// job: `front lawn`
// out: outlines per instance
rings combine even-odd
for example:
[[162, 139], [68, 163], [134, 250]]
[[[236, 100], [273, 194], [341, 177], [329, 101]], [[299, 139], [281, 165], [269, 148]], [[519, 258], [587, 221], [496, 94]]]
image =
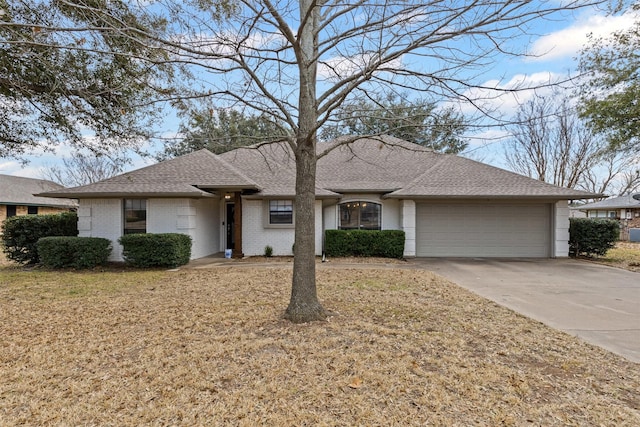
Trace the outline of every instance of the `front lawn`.
[[1, 242], [0, 244], [0, 268], [7, 266], [14, 265], [13, 263], [6, 258], [6, 256], [2, 250], [3, 248]]
[[92, 272], [87, 273], [27, 271], [0, 266], [0, 420], [2, 425], [275, 425], [279, 426], [326, 425], [545, 425], [583, 425], [640, 426], [640, 366], [478, 297], [430, 273], [399, 269], [319, 268], [318, 283], [320, 298], [332, 314], [328, 321], [296, 326], [280, 319], [289, 298], [291, 268], [274, 265], [164, 271]]
[[618, 242], [615, 247], [606, 252], [605, 256], [596, 258], [597, 261], [600, 262], [617, 267], [640, 272], [640, 243], [630, 242]]

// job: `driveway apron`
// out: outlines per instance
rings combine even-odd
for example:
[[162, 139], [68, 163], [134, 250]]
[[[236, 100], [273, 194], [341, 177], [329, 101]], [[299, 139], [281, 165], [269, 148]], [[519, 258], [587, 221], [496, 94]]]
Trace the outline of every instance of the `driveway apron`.
[[537, 260], [527, 259], [500, 260], [490, 259], [449, 259], [419, 258], [411, 261], [416, 265], [434, 272], [484, 297], [555, 328], [569, 333], [591, 343], [623, 356], [633, 362], [640, 363], [640, 274], [624, 270], [572, 259]]

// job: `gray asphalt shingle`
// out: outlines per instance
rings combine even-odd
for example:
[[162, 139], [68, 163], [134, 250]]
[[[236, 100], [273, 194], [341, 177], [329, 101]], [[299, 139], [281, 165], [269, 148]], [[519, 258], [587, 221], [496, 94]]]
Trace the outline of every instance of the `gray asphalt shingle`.
[[200, 150], [183, 156], [146, 167], [91, 184], [46, 193], [55, 196], [63, 196], [80, 198], [85, 197], [115, 197], [131, 195], [149, 196], [194, 197], [200, 197], [209, 195], [209, 193], [198, 188], [199, 185], [205, 188], [242, 188], [259, 189], [258, 184], [248, 178], [241, 172], [216, 155], [207, 150]]
[[5, 205], [44, 206], [60, 207], [65, 208], [74, 207], [77, 205], [74, 201], [64, 198], [39, 197], [34, 195], [40, 193], [65, 188], [54, 182], [46, 180], [4, 175], [0, 175], [0, 204]]
[[456, 155], [440, 154], [405, 141], [386, 136], [374, 139], [362, 139], [335, 149], [318, 163], [318, 178], [323, 186], [338, 192], [342, 189], [353, 191], [372, 189], [386, 189], [390, 191], [386, 197], [403, 199], [422, 198], [534, 198], [571, 199], [590, 198], [595, 195], [587, 192], [559, 187], [552, 185]]
[[[319, 154], [333, 148], [317, 161], [316, 197], [338, 197], [345, 192], [378, 192], [392, 198], [525, 198], [570, 199], [593, 198], [596, 194], [558, 187], [501, 169], [455, 155], [440, 154], [400, 139], [385, 136], [380, 138], [339, 139], [331, 142], [318, 144]], [[136, 194], [142, 196], [174, 196], [197, 197], [209, 195], [201, 189], [240, 189], [255, 190], [255, 197], [293, 197], [295, 193], [295, 158], [286, 142], [241, 148], [219, 155], [202, 150], [93, 184], [47, 193], [53, 196], [84, 197], [112, 197]]]
[[575, 207], [572, 209], [585, 210], [610, 209], [634, 209], [640, 209], [640, 201], [633, 198], [632, 194], [616, 197], [606, 199], [598, 202], [590, 203]]

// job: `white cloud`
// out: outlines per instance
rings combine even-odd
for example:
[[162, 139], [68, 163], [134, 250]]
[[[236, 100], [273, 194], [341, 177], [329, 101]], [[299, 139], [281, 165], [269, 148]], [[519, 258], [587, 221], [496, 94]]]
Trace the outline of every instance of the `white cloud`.
[[478, 87], [470, 89], [463, 94], [464, 99], [456, 102], [462, 112], [472, 114], [480, 109], [495, 116], [509, 117], [513, 115], [519, 106], [529, 100], [535, 95], [550, 93], [554, 89], [548, 86], [563, 80], [564, 76], [550, 72], [539, 72], [528, 75], [522, 74], [514, 75], [509, 81], [497, 80], [490, 80]]
[[[4, 159], [0, 158], [0, 174], [41, 179], [45, 177], [45, 170], [54, 166], [64, 168], [63, 159], [72, 157], [78, 152], [78, 149], [68, 144], [62, 143], [51, 144], [51, 143], [42, 142], [27, 155], [23, 157], [27, 160], [27, 163], [12, 159]], [[123, 154], [129, 159], [129, 163], [125, 165], [124, 171], [129, 171], [156, 163], [155, 157], [143, 157], [137, 154], [132, 150], [128, 150]], [[152, 141], [145, 141], [141, 143], [140, 150], [150, 152], [152, 155], [161, 149]], [[85, 141], [88, 146], [95, 145], [96, 137], [86, 136]], [[171, 133], [167, 132], [162, 136], [169, 137], [176, 137], [176, 132]], [[80, 150], [79, 151], [85, 154], [89, 154], [89, 150]]]
[[11, 175], [13, 175], [15, 171], [20, 169], [21, 167], [20, 163], [16, 161], [8, 160], [9, 161], [0, 162], [0, 174]]
[[533, 57], [529, 57], [529, 61], [544, 61], [555, 60], [561, 58], [571, 58], [576, 56], [582, 48], [586, 46], [589, 34], [593, 34], [596, 38], [602, 37], [606, 38], [614, 32], [630, 28], [633, 24], [635, 20], [639, 18], [638, 14], [634, 12], [629, 12], [622, 15], [615, 16], [591, 15], [578, 19], [574, 24], [566, 28], [541, 37], [534, 43], [530, 52]]
[[510, 133], [506, 130], [502, 128], [489, 128], [477, 133], [468, 135], [469, 147], [466, 151], [470, 152], [481, 148], [485, 148], [496, 143], [500, 143], [510, 136]]
[[0, 174], [7, 175], [17, 176], [31, 178], [42, 178], [40, 167], [30, 164], [24, 165], [18, 161], [8, 160], [10, 161], [0, 162]]

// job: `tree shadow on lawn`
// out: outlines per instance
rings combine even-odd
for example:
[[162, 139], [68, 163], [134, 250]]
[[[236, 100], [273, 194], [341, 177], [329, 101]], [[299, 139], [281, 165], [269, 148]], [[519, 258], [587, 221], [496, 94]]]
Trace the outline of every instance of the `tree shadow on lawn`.
[[[640, 425], [640, 366], [472, 294], [429, 272], [399, 269], [329, 269], [317, 271], [320, 301], [333, 313], [327, 321], [294, 326], [281, 318], [290, 293], [291, 271], [287, 268], [239, 268], [224, 267], [141, 273], [146, 279], [112, 291], [89, 292], [80, 296], [63, 293], [46, 294], [47, 288], [68, 286], [65, 281], [80, 274], [43, 272], [38, 287], [20, 291], [20, 284], [0, 284], [0, 327], [1, 351], [0, 413], [8, 424], [102, 424], [361, 425]], [[138, 275], [106, 272], [105, 281]]]

